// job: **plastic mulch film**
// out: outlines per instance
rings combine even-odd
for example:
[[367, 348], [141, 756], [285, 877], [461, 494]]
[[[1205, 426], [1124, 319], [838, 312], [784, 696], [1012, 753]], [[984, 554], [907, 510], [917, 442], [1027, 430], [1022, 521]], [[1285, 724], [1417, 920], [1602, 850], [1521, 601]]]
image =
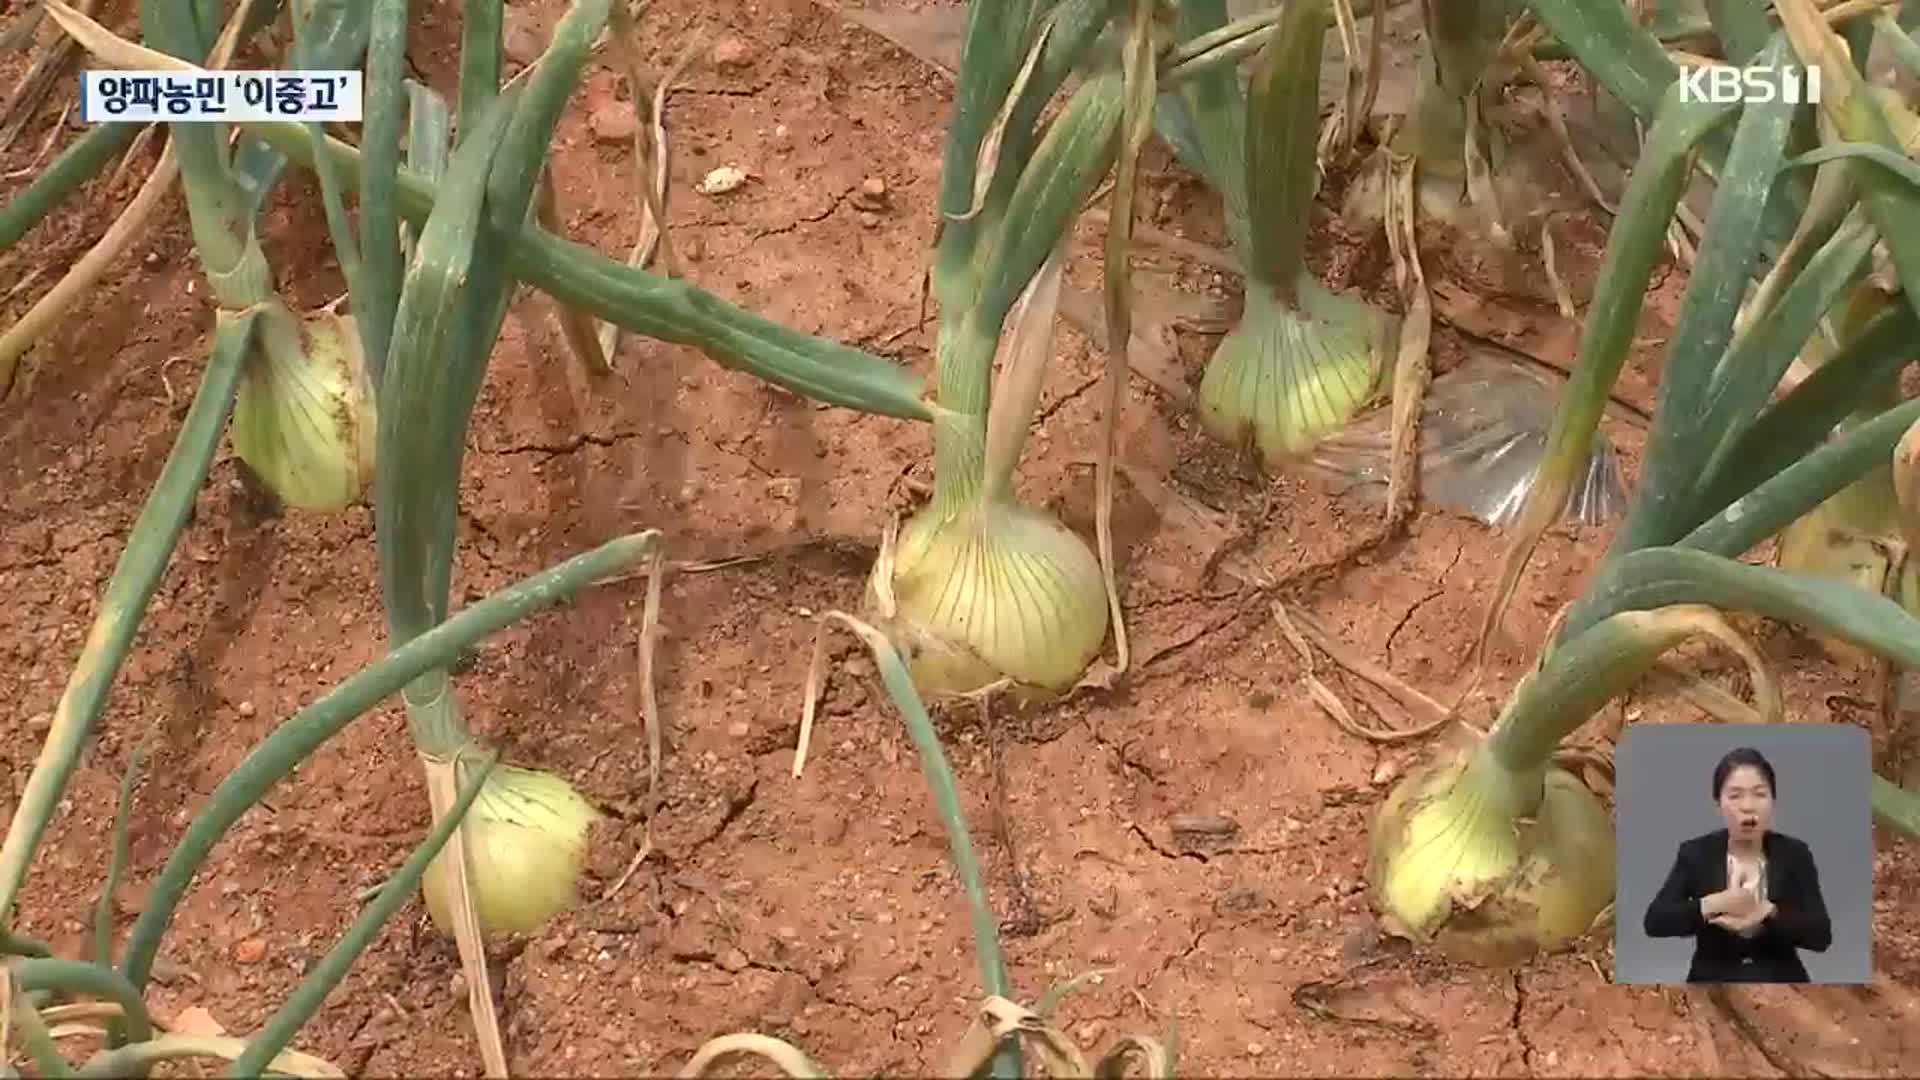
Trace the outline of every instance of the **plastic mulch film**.
[[[1470, 515], [1496, 528], [1508, 526], [1518, 514], [1543, 455], [1556, 407], [1559, 386], [1498, 356], [1477, 352], [1455, 369], [1433, 380], [1423, 409], [1420, 434], [1421, 498]], [[1348, 491], [1357, 490], [1384, 501], [1389, 472], [1391, 408], [1378, 408], [1319, 445], [1310, 466]], [[1627, 492], [1615, 449], [1603, 433], [1597, 433], [1588, 464], [1572, 490], [1564, 515], [1566, 519], [1595, 526], [1618, 516], [1627, 506]]]

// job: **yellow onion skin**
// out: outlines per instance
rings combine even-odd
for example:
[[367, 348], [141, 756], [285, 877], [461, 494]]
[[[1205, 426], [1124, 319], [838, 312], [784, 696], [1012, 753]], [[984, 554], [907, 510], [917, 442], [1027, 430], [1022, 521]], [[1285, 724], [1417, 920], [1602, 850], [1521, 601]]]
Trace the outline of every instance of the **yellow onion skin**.
[[[1434, 222], [1457, 230], [1484, 233], [1491, 223], [1487, 213], [1467, 200], [1464, 165], [1456, 153], [1451, 161], [1440, 161], [1441, 167], [1432, 167], [1437, 157], [1423, 157], [1414, 182], [1418, 218], [1423, 228]], [[1356, 232], [1384, 230], [1387, 226], [1386, 203], [1393, 194], [1388, 155], [1375, 154], [1361, 167], [1347, 187], [1339, 210], [1342, 223]], [[1503, 196], [1513, 184], [1506, 177], [1496, 174], [1496, 188]]]
[[337, 512], [360, 500], [373, 478], [377, 424], [374, 397], [354, 319], [323, 311], [300, 321], [295, 332], [291, 315], [263, 321], [260, 340], [241, 380], [232, 416], [231, 435], [235, 452], [285, 505], [302, 511]]
[[[1873, 594], [1890, 597], [1912, 612], [1920, 612], [1920, 557], [1900, 557], [1899, 548], [1912, 544], [1913, 460], [1916, 448], [1915, 431], [1909, 431], [1885, 463], [1875, 466], [1781, 531], [1774, 557], [1775, 567], [1798, 575], [1842, 581]], [[1816, 370], [1829, 362], [1840, 347], [1856, 338], [1878, 313], [1901, 299], [1868, 280], [1856, 284], [1837, 319], [1835, 346], [1817, 334], [1802, 352], [1801, 360]], [[1837, 429], [1844, 433], [1865, 419], [1900, 404], [1898, 375], [1866, 389], [1859, 409]], [[1874, 662], [1874, 653], [1830, 634], [1812, 632], [1812, 639], [1831, 660], [1857, 667]]]
[[1910, 560], [1920, 560], [1920, 421], [1916, 421], [1905, 433], [1896, 445], [1890, 470], [1890, 477], [1901, 530], [1911, 553]]
[[[563, 779], [541, 771], [496, 765], [462, 822], [471, 852], [469, 885], [482, 934], [529, 934], [578, 902], [577, 884], [586, 864], [590, 826], [602, 816]], [[423, 896], [433, 923], [444, 933], [454, 933], [449, 904], [438, 873], [429, 873], [423, 881]]]
[[1100, 562], [1085, 542], [1048, 514], [1010, 502], [985, 499], [945, 519], [930, 506], [904, 523], [895, 542], [892, 579], [893, 611], [885, 610], [877, 576], [869, 578], [868, 606], [902, 652], [918, 689], [936, 697], [966, 695], [1007, 678], [1022, 687], [1060, 693], [1073, 685], [1098, 654], [1105, 640], [1109, 617]]
[[[1912, 612], [1920, 612], [1920, 558], [1895, 559], [1894, 549], [1902, 540], [1896, 471], [1890, 466], [1876, 468], [1788, 526], [1781, 534], [1774, 559], [1776, 567], [1799, 575], [1845, 582], [1872, 594], [1886, 596]], [[1861, 666], [1873, 661], [1874, 653], [1832, 635], [1813, 632], [1812, 639], [1829, 658], [1846, 665]]]
[[1484, 745], [1444, 755], [1411, 774], [1392, 794], [1377, 817], [1371, 838], [1368, 876], [1376, 907], [1387, 930], [1433, 948], [1450, 959], [1486, 966], [1516, 966], [1541, 953], [1563, 950], [1587, 934], [1615, 895], [1615, 842], [1610, 814], [1598, 798], [1568, 771], [1546, 767], [1541, 799], [1529, 816], [1522, 816], [1526, 779], [1499, 766]]
[[1297, 289], [1298, 305], [1290, 309], [1264, 288], [1249, 286], [1242, 319], [1217, 347], [1204, 372], [1199, 389], [1199, 415], [1203, 428], [1213, 437], [1234, 446], [1254, 445], [1270, 468], [1304, 457], [1322, 440], [1347, 425], [1375, 393], [1381, 370], [1381, 319], [1361, 301], [1333, 293], [1303, 274]]

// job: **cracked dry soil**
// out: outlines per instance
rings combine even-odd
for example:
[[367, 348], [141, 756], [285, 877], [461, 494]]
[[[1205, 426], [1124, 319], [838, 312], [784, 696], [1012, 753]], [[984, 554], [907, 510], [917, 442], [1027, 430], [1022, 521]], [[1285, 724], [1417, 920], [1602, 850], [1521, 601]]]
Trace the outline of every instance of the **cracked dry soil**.
[[[961, 1032], [978, 985], [964, 909], [911, 747], [867, 666], [843, 645], [805, 776], [789, 776], [814, 611], [853, 605], [903, 467], [928, 455], [923, 429], [815, 406], [720, 368], [694, 351], [630, 338], [619, 387], [590, 389], [567, 354], [546, 298], [523, 290], [499, 345], [470, 436], [456, 591], [465, 602], [627, 529], [661, 526], [677, 559], [764, 558], [669, 582], [659, 671], [670, 746], [652, 856], [618, 892], [607, 892], [640, 844], [646, 769], [634, 650], [643, 581], [607, 585], [483, 643], [459, 680], [470, 717], [511, 758], [560, 771], [608, 812], [582, 908], [496, 953], [503, 1021], [517, 1075], [671, 1073], [705, 1038], [740, 1029], [789, 1037], [836, 1071], [902, 1074], [931, 1067]], [[1459, 969], [1397, 950], [1372, 928], [1361, 877], [1371, 811], [1420, 747], [1374, 747], [1344, 736], [1312, 703], [1264, 599], [1209, 571], [1209, 554], [1124, 485], [1116, 514], [1137, 667], [1121, 690], [1030, 715], [950, 716], [944, 726], [1024, 999], [1095, 967], [1108, 973], [1062, 1007], [1067, 1030], [1095, 1045], [1177, 1022], [1187, 1074], [1652, 1075], [1778, 1073], [1704, 1001], [1662, 990], [1610, 988], [1606, 943], [1509, 973]], [[806, 0], [661, 1], [647, 17], [649, 61], [663, 68], [692, 29], [728, 46], [694, 63], [671, 100], [674, 240], [691, 278], [772, 318], [930, 366], [919, 298], [949, 86], [927, 66]], [[132, 859], [113, 905], [123, 932], [168, 850], [213, 786], [272, 725], [381, 652], [370, 513], [311, 519], [262, 506], [224, 450], [21, 903], [22, 928], [82, 954], [118, 776], [136, 745], [152, 748], [131, 821]], [[6, 414], [0, 588], [14, 614], [0, 630], [0, 693], [21, 718], [0, 742], [0, 791], [18, 792], [129, 525], [163, 460], [204, 357], [211, 315], [177, 195], [100, 291], [36, 355]], [[353, 896], [394, 867], [427, 823], [426, 802], [398, 712], [389, 706], [353, 725], [233, 830], [177, 914], [154, 1000], [163, 1017], [197, 1004], [233, 1033], [259, 1025], [353, 917]], [[1376, 509], [1291, 477], [1266, 488], [1137, 379], [1121, 437], [1135, 461], [1242, 525], [1238, 544], [1323, 625], [1431, 694], [1452, 679], [1496, 570], [1498, 540], [1479, 524], [1430, 508], [1405, 540], [1350, 560]], [[416, 902], [391, 924], [296, 1044], [366, 1076], [478, 1074], [455, 958]], [[1067, 332], [1023, 478], [1026, 494], [1090, 534], [1099, 356]], [[563, 124], [554, 160], [569, 234], [623, 255], [636, 226], [627, 147], [597, 139], [587, 119], [624, 93], [614, 71], [594, 67]], [[1550, 536], [1516, 606], [1488, 691], [1505, 692], [1605, 541], [1595, 529]], [[269, 253], [294, 299], [315, 307], [341, 292], [312, 183], [296, 174], [267, 214]], [[0, 262], [6, 280], [70, 264], [110, 223], [154, 158], [63, 208]], [[1786, 672], [1793, 706], [1808, 719], [1871, 723], [1867, 676], [1821, 665], [1789, 632], [1757, 638]], [[1882, 838], [1877, 960], [1887, 978], [1919, 984], [1913, 848]], [[1145, 165], [1158, 227], [1218, 242], [1218, 215], [1193, 183], [1154, 151]], [[1822, 1068], [1896, 1075], [1899, 1027], [1821, 1000], [1847, 1026]], [[1385, 250], [1349, 235], [1321, 208], [1316, 269], [1382, 296]], [[1480, 303], [1481, 323], [1565, 366], [1574, 336], [1549, 308]], [[409, 59], [437, 87], [454, 86], [458, 5], [422, 2]], [[1595, 721], [1700, 719], [1678, 704], [1635, 694]], [[1385, 724], [1408, 722], [1385, 697], [1321, 665], [1336, 691]], [[45, 117], [7, 154], [2, 185], [14, 191], [53, 118]], [[1220, 278], [1153, 253], [1142, 264], [1190, 289], [1220, 291]], [[758, 180], [720, 198], [692, 188], [717, 165], [746, 167]], [[1646, 340], [1661, 338], [1679, 293], [1670, 282], [1648, 304]], [[561, 3], [514, 4], [515, 34], [551, 26]], [[1637, 355], [1621, 391], [1648, 406], [1651, 346]], [[857, 212], [848, 195], [876, 175], [888, 190], [883, 210]], [[1461, 346], [1443, 326], [1435, 345], [1443, 369]], [[1614, 430], [1631, 469], [1638, 433]]]

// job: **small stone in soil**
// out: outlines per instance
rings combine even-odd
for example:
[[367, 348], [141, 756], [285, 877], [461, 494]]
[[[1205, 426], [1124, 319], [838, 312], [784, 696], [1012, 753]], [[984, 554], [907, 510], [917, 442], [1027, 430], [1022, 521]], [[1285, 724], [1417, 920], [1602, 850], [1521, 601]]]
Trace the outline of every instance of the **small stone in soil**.
[[750, 177], [745, 170], [735, 166], [728, 165], [718, 167], [710, 171], [696, 185], [696, 190], [705, 195], [718, 195], [730, 193], [742, 187]]
[[878, 222], [877, 212], [886, 208], [888, 188], [884, 180], [878, 176], [868, 176], [853, 193], [852, 200], [855, 207], [862, 212], [860, 216], [863, 224], [872, 227]]
[[234, 948], [233, 952], [234, 958], [238, 963], [250, 965], [259, 963], [265, 956], [267, 949], [265, 941], [257, 937], [242, 940]]
[[632, 107], [624, 102], [610, 101], [602, 104], [593, 110], [589, 118], [589, 126], [596, 140], [607, 143], [620, 143], [632, 140], [638, 129], [638, 120]]
[[542, 32], [537, 19], [527, 8], [508, 6], [505, 11], [502, 38], [502, 50], [508, 60], [524, 65], [532, 63], [544, 50], [547, 36]]
[[243, 701], [238, 704], [237, 709], [238, 715], [243, 718], [252, 718], [255, 714], [256, 708], [252, 702], [248, 701]]
[[192, 1006], [183, 1010], [177, 1015], [169, 1026], [169, 1030], [173, 1033], [182, 1035], [219, 1038], [226, 1035], [226, 1031], [204, 1006]]
[[718, 67], [727, 68], [742, 66], [751, 59], [751, 48], [746, 41], [736, 36], [728, 36], [716, 43], [711, 53], [712, 62]]
[[745, 969], [749, 965], [749, 960], [742, 950], [735, 948], [729, 948], [723, 952], [719, 958], [719, 965], [728, 972], [738, 972]]

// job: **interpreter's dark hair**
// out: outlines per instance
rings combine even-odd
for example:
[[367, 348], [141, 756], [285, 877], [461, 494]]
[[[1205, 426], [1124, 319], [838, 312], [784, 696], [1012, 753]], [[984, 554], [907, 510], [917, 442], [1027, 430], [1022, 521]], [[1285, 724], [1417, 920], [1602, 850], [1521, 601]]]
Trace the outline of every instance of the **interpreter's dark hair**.
[[1743, 766], [1753, 767], [1763, 775], [1771, 792], [1777, 795], [1777, 786], [1774, 769], [1766, 757], [1759, 750], [1749, 747], [1740, 747], [1729, 751], [1720, 760], [1713, 773], [1712, 780], [1713, 797], [1717, 803], [1720, 798], [1725, 784], [1732, 771]]

